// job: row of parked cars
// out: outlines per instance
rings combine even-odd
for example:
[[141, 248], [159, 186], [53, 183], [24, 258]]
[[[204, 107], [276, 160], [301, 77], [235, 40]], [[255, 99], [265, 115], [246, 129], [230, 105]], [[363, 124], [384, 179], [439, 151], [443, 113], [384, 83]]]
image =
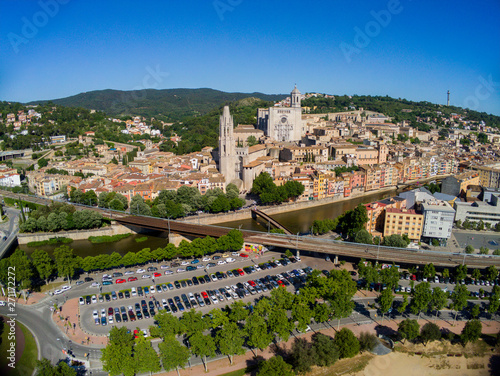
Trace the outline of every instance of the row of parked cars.
[[[431, 282], [445, 284], [456, 284], [457, 282], [453, 277], [444, 277], [436, 275], [430, 280], [422, 275], [418, 274], [402, 273], [400, 279], [411, 280], [418, 282]], [[458, 281], [459, 284], [471, 285], [484, 286], [492, 286], [499, 285], [500, 281], [496, 280], [491, 281], [484, 279], [473, 279], [468, 277]]]
[[[160, 266], [160, 269], [166, 269], [163, 274], [168, 275], [174, 274], [173, 268], [177, 268], [176, 271], [178, 273], [219, 266], [235, 262], [237, 260], [226, 253], [221, 256], [205, 257], [201, 260], [197, 259], [190, 261], [185, 260], [181, 262], [174, 262], [170, 264], [165, 264]], [[97, 287], [108, 285], [112, 285], [113, 283], [120, 284], [128, 282], [137, 281], [139, 278], [131, 275], [137, 274], [141, 274], [141, 279], [157, 278], [162, 276], [162, 273], [158, 272], [158, 268], [150, 266], [146, 269], [140, 268], [135, 271], [132, 270], [128, 270], [124, 272], [115, 272], [110, 275], [106, 274], [103, 275], [101, 283], [97, 282], [92, 282], [91, 287]], [[248, 254], [244, 253], [232, 252], [232, 256], [239, 256], [243, 258], [249, 258]], [[215, 262], [210, 262], [206, 265], [201, 263], [203, 261], [217, 261]], [[120, 278], [125, 276], [129, 276], [128, 278]], [[116, 281], [112, 279], [116, 277]], [[153, 273], [151, 274], [144, 274], [146, 273]]]
[[239, 282], [234, 285], [227, 286], [216, 289], [203, 291], [199, 293], [190, 293], [178, 295], [171, 298], [164, 298], [160, 300], [154, 297], [148, 301], [143, 299], [140, 303], [135, 303], [134, 306], [109, 307], [107, 311], [103, 308], [99, 314], [98, 310], [93, 310], [93, 317], [96, 325], [102, 325], [147, 319], [154, 317], [157, 311], [164, 310], [171, 313], [183, 312], [187, 309], [215, 305], [227, 301], [229, 302], [250, 295], [254, 295], [292, 284], [305, 283], [307, 274], [312, 273], [312, 268], [308, 267], [304, 269], [297, 269], [279, 274], [275, 275], [268, 275], [258, 279], [250, 280], [246, 282]]
[[[209, 275], [195, 276], [190, 279], [181, 280], [170, 283], [159, 284], [148, 287], [132, 287], [130, 291], [118, 292], [113, 291], [109, 294], [103, 294], [98, 297], [100, 302], [133, 297], [134, 296], [142, 296], [146, 294], [154, 293], [183, 288], [189, 286], [195, 286], [229, 278], [233, 278], [242, 276], [263, 270], [268, 270], [293, 263], [298, 262], [294, 259], [289, 259], [285, 256], [283, 259], [267, 262], [252, 266], [230, 270], [224, 272], [218, 271]], [[80, 304], [88, 304], [97, 303], [97, 295], [80, 297]], [[127, 281], [136, 281], [136, 277], [130, 276]], [[112, 275], [120, 277], [123, 273], [117, 272]], [[157, 267], [150, 267], [153, 272]], [[111, 276], [104, 275], [103, 279]], [[297, 283], [301, 283], [301, 281], [294, 281]]]

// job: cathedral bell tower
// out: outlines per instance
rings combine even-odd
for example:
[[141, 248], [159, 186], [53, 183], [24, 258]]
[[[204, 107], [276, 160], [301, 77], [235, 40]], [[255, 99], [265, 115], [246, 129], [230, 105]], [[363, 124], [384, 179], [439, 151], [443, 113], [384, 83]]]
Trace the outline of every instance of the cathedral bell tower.
[[295, 87], [291, 93], [291, 107], [294, 108], [301, 108], [301, 93], [300, 93], [295, 84]]
[[224, 106], [223, 113], [220, 117], [219, 140], [219, 172], [224, 175], [226, 184], [231, 183], [236, 177], [236, 162], [235, 141], [233, 133], [234, 124], [233, 121], [233, 117], [230, 115], [229, 106]]

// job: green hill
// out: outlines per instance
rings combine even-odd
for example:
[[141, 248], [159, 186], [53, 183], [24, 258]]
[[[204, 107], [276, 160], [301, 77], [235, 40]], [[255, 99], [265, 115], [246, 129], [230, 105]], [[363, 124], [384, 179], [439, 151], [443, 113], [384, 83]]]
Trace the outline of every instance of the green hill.
[[42, 104], [50, 102], [59, 105], [70, 107], [80, 107], [102, 111], [111, 116], [135, 116], [156, 117], [172, 121], [180, 120], [187, 116], [197, 116], [206, 113], [224, 103], [237, 101], [249, 97], [254, 97], [266, 101], [278, 101], [288, 96], [283, 94], [271, 95], [260, 93], [229, 93], [208, 88], [192, 89], [166, 89], [162, 90], [148, 89], [135, 91], [103, 90], [91, 91], [60, 99], [33, 101], [28, 104]]

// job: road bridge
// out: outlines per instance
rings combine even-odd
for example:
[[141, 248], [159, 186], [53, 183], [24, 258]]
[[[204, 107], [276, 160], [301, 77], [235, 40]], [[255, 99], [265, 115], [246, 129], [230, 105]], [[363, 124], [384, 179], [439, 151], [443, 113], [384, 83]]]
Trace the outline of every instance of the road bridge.
[[267, 214], [260, 210], [255, 207], [254, 206], [251, 210], [253, 220], [254, 219], [258, 216], [262, 218], [268, 222], [268, 224], [274, 226], [274, 227], [282, 230], [288, 235], [292, 235], [293, 233], [284, 226]]

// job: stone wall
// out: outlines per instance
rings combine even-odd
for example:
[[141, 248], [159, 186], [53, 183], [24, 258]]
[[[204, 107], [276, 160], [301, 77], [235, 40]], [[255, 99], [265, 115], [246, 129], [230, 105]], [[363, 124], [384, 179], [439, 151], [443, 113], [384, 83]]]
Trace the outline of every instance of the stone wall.
[[113, 224], [110, 226], [98, 229], [88, 230], [79, 230], [67, 231], [44, 233], [18, 233], [18, 244], [26, 244], [30, 242], [37, 241], [41, 241], [48, 240], [55, 237], [63, 237], [70, 238], [74, 240], [87, 240], [91, 236], [109, 236], [113, 235], [131, 233], [136, 233], [128, 228], [124, 226], [117, 224]]

